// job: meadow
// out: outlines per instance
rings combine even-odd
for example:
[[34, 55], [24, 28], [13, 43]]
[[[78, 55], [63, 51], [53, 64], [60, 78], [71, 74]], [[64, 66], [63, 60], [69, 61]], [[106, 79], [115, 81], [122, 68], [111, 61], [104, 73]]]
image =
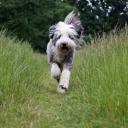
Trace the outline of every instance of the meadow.
[[14, 37], [10, 37], [6, 36], [5, 32], [0, 32], [0, 128], [128, 128], [128, 28], [118, 33], [111, 32], [108, 36], [104, 36], [95, 40], [96, 44], [85, 46], [77, 52], [75, 59], [73, 63], [73, 67], [69, 90], [64, 94], [58, 94], [56, 91], [57, 83], [50, 76], [50, 71], [47, 62], [46, 55], [35, 53], [27, 42], [23, 42]]

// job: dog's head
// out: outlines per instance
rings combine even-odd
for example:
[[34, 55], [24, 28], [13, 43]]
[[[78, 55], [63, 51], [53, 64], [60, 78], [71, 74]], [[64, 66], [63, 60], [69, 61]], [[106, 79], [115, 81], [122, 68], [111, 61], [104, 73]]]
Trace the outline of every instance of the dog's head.
[[79, 44], [80, 37], [82, 33], [83, 29], [82, 25], [81, 24], [80, 20], [77, 19], [76, 15], [73, 11], [65, 18], [64, 22], [59, 22], [55, 25], [51, 26], [49, 29], [49, 37], [52, 41], [53, 45], [59, 50], [62, 52], [66, 53], [67, 52], [71, 51], [71, 50], [76, 48]]

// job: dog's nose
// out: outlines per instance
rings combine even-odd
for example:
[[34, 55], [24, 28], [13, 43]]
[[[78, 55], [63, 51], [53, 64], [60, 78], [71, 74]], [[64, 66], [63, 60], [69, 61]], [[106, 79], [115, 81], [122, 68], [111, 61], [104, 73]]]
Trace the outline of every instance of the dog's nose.
[[66, 47], [67, 45], [68, 44], [64, 42], [63, 44], [62, 42], [62, 47]]

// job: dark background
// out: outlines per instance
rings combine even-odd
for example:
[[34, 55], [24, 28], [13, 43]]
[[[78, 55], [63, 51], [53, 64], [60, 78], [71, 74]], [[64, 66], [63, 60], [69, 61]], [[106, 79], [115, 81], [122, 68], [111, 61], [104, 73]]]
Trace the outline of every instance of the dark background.
[[16, 35], [19, 39], [29, 41], [29, 42], [34, 50], [37, 51], [41, 52], [45, 52], [46, 47], [48, 40], [48, 28], [52, 25], [56, 23], [61, 20], [64, 20], [64, 18], [68, 13], [74, 9], [78, 11], [78, 14], [80, 14], [80, 18], [84, 27], [84, 38], [88, 44], [92, 37], [94, 37], [98, 35], [102, 35], [102, 33], [107, 33], [116, 27], [117, 28], [119, 29], [124, 27], [127, 22], [128, 24], [128, 0], [0, 0], [0, 29], [7, 29], [8, 33], [12, 35]]

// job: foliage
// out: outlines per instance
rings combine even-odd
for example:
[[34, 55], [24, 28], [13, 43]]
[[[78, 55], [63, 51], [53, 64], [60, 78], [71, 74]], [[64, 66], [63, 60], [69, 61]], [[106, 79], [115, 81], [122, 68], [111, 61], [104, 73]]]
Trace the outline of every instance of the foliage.
[[34, 49], [38, 51], [45, 52], [46, 47], [48, 40], [48, 30], [50, 26], [58, 22], [59, 21], [64, 19], [64, 18], [73, 8], [78, 10], [80, 14], [80, 17], [82, 21], [84, 28], [86, 37], [84, 38], [89, 41], [90, 35], [93, 37], [100, 34], [101, 36], [104, 32], [108, 33], [111, 30], [116, 27], [120, 28], [124, 27], [125, 24], [128, 23], [128, 4], [127, 0], [1, 0], [0, 3], [0, 29], [4, 28], [3, 27], [8, 29], [9, 33], [16, 35], [20, 38], [20, 39], [29, 41], [31, 45]]
[[1, 0], [0, 7], [0, 28], [3, 28], [3, 26], [9, 30], [12, 34], [16, 34], [20, 39], [27, 40], [29, 41], [31, 45], [35, 50], [44, 51], [45, 51], [46, 45], [48, 41], [48, 30], [50, 25], [54, 24], [60, 20], [63, 20], [64, 16], [71, 10], [71, 7], [67, 4], [65, 3], [64, 2], [62, 6], [62, 2], [59, 0], [53, 0], [55, 1], [47, 0], [23, 0], [21, 1], [17, 0]]
[[71, 4], [77, 3], [75, 5], [78, 10], [80, 11], [81, 17], [82, 22], [85, 29], [85, 34], [92, 34], [94, 36], [96, 34], [102, 34], [104, 32], [108, 32], [116, 27], [120, 28], [124, 27], [127, 22], [128, 24], [128, 4], [127, 0], [78, 0], [80, 1], [74, 0], [68, 0], [70, 1], [70, 5]]

